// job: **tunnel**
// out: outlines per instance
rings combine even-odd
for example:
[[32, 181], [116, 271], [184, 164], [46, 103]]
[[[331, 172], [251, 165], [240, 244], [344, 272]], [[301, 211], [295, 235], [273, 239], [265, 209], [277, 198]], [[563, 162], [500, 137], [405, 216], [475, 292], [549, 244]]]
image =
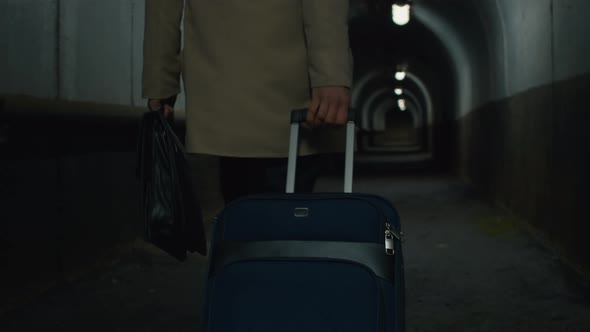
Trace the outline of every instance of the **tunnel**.
[[[353, 192], [371, 193], [387, 198], [398, 208], [402, 221], [406, 287], [406, 331], [590, 331], [590, 227], [588, 222], [590, 189], [589, 116], [587, 101], [590, 85], [589, 0], [350, 0], [348, 25], [353, 77], [350, 93], [356, 128]], [[197, 254], [180, 263], [145, 240], [139, 204], [140, 183], [136, 175], [138, 128], [147, 103], [141, 95], [145, 1], [85, 0], [5, 0], [0, 3], [0, 210], [0, 281], [0, 331], [197, 331], [208, 258]], [[218, 161], [213, 156], [191, 156], [191, 169], [201, 181], [195, 184], [208, 228], [222, 207], [217, 180]], [[341, 191], [343, 157], [337, 154], [316, 183], [315, 192]], [[185, 135], [184, 90], [176, 104], [175, 127], [180, 137]], [[408, 22], [394, 16], [394, 7], [409, 8]]]

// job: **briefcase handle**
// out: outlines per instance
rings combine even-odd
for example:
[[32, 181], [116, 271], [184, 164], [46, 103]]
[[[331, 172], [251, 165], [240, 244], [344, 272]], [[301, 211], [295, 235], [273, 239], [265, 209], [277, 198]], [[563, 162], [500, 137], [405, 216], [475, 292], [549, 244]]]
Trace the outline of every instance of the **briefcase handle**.
[[[306, 121], [308, 109], [296, 109], [291, 112], [291, 124], [288, 163], [287, 177], [286, 186], [286, 193], [294, 193], [295, 185], [296, 166], [298, 153], [299, 135], [300, 124]], [[345, 160], [344, 189], [345, 193], [352, 193], [353, 172], [355, 129], [355, 113], [353, 108], [349, 109], [348, 120], [346, 126], [346, 137]]]

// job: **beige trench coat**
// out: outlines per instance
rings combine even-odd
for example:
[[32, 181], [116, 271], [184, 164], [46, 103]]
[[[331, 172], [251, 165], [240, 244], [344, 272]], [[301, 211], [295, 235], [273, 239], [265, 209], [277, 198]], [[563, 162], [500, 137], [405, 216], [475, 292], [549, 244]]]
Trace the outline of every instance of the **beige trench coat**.
[[[348, 0], [186, 0], [186, 6], [183, 0], [146, 0], [146, 15], [144, 45], [143, 98], [166, 98], [180, 93], [180, 73], [185, 83], [186, 104], [187, 152], [225, 156], [248, 157], [286, 157], [288, 149], [290, 109], [309, 106], [311, 87], [332, 86], [351, 86], [352, 61], [348, 37]], [[344, 137], [324, 130], [315, 130], [310, 133], [302, 133], [301, 154], [341, 151]], [[184, 12], [184, 33], [181, 37], [180, 23]], [[182, 37], [185, 45], [181, 51]]]

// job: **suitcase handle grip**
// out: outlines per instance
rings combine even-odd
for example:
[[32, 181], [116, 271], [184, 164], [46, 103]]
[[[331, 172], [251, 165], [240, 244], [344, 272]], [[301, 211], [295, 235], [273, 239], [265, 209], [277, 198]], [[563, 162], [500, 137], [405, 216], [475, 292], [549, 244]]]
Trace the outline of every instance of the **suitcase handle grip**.
[[[307, 118], [308, 110], [310, 109], [306, 108], [302, 108], [300, 109], [296, 109], [291, 112], [291, 124], [296, 123], [301, 123], [306, 122]], [[351, 108], [349, 110], [348, 117], [348, 121], [355, 121], [355, 109]]]
[[[298, 153], [299, 133], [300, 123], [305, 122], [306, 120], [308, 109], [296, 109], [291, 112], [291, 128], [289, 148], [288, 163], [286, 187], [286, 193], [294, 193], [296, 168], [296, 164]], [[355, 128], [354, 115], [355, 113], [353, 109], [349, 109], [346, 133], [345, 164], [344, 189], [345, 193], [352, 193], [353, 169]]]

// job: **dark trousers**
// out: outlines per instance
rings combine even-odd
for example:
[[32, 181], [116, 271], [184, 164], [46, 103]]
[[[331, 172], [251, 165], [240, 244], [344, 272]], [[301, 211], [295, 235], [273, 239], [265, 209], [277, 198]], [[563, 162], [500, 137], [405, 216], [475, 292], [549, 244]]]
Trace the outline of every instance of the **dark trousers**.
[[[287, 158], [251, 158], [221, 157], [219, 161], [220, 183], [222, 194], [226, 205], [239, 197], [258, 194], [284, 193], [286, 187], [287, 165]], [[299, 157], [297, 161], [295, 192], [300, 193], [309, 193], [313, 191], [314, 185], [317, 178], [323, 170], [326, 164], [324, 157], [319, 155], [306, 156]]]

